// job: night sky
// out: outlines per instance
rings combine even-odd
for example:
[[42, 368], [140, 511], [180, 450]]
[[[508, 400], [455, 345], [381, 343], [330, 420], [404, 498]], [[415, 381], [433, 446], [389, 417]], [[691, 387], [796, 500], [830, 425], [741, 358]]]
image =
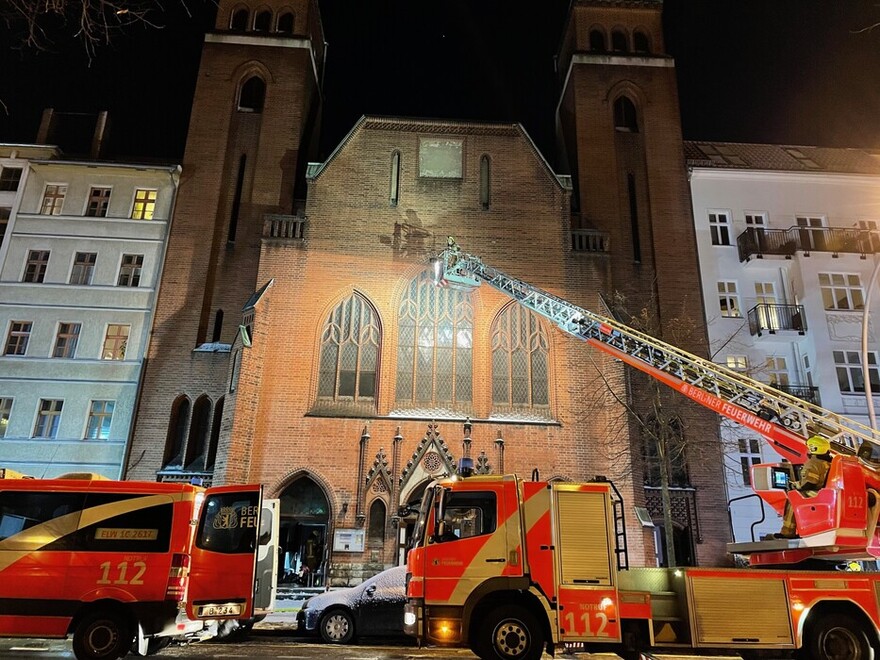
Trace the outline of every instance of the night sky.
[[[880, 21], [880, 5], [874, 0], [666, 0], [664, 14], [668, 52], [676, 58], [685, 138], [880, 148], [880, 29], [855, 32]], [[510, 121], [521, 121], [552, 163], [553, 115], [558, 95], [553, 63], [570, 0], [536, 0], [539, 10], [523, 11], [527, 3], [493, 0], [320, 0], [328, 52], [321, 156], [328, 154], [362, 114]], [[150, 157], [178, 160], [182, 154], [204, 29], [213, 27], [213, 7], [202, 0], [186, 0], [193, 15], [190, 19], [173, 0], [169, 0], [170, 13], [157, 19], [167, 24], [163, 30], [132, 29], [89, 62], [81, 46], [59, 41], [54, 54], [5, 48], [0, 51], [0, 100], [7, 106], [5, 116], [0, 108], [0, 142], [33, 142], [43, 106], [65, 111], [111, 110], [111, 156]]]

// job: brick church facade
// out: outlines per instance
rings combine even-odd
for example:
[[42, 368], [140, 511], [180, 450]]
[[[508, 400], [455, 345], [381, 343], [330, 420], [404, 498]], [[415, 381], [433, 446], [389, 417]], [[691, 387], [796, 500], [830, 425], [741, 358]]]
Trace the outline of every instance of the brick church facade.
[[[630, 561], [653, 566], [660, 536], [631, 507], [642, 507], [658, 526], [663, 522], [644, 431], [620, 402], [629, 402], [646, 421], [653, 386], [486, 286], [468, 292], [432, 286], [427, 262], [453, 235], [464, 249], [512, 275], [601, 314], [621, 307], [656, 324], [652, 331], [696, 354], [706, 354], [705, 329], [676, 336], [677, 321], [703, 318], [673, 62], [664, 54], [659, 1], [575, 0], [560, 49], [559, 162], [567, 162], [571, 176], [556, 174], [519, 124], [364, 116], [325, 160], [313, 163], [320, 116], [324, 37], [315, 0], [271, 0], [257, 4], [223, 0], [203, 51], [181, 181], [127, 470], [127, 478], [177, 480], [201, 477], [214, 483], [261, 482], [270, 496], [281, 497], [284, 570], [292, 575], [308, 567], [314, 582], [346, 583], [400, 562], [410, 519], [405, 505], [416, 502], [432, 477], [453, 471], [458, 458], [469, 454], [480, 472], [579, 480], [605, 475], [614, 480], [626, 500]], [[722, 562], [728, 535], [717, 421], [701, 408], [671, 399], [686, 451], [672, 495], [679, 563]]]

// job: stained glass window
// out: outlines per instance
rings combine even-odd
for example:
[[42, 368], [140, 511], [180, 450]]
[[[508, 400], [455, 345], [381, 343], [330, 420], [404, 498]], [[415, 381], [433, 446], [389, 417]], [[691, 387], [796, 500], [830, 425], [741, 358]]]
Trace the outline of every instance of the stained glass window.
[[318, 393], [319, 397], [338, 399], [358, 400], [366, 398], [375, 398], [377, 369], [380, 341], [380, 333], [376, 314], [367, 301], [356, 293], [333, 309], [322, 332]]
[[547, 406], [549, 402], [548, 369], [549, 341], [538, 316], [520, 305], [510, 305], [503, 310], [494, 323], [492, 331], [492, 374], [493, 404], [518, 408], [537, 406]]

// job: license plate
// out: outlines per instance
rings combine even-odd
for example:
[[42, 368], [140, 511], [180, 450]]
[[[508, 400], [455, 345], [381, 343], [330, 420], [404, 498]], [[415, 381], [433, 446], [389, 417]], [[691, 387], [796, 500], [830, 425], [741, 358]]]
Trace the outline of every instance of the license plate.
[[199, 606], [198, 611], [198, 617], [204, 617], [233, 616], [237, 616], [241, 614], [241, 604], [235, 603], [229, 604], [216, 604]]

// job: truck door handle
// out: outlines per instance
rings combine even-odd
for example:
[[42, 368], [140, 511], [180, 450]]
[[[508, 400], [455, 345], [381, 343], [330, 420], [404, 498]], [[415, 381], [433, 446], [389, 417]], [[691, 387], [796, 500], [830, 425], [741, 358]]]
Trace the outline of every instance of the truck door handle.
[[504, 558], [491, 558], [484, 560], [488, 563], [503, 563], [507, 560]]

